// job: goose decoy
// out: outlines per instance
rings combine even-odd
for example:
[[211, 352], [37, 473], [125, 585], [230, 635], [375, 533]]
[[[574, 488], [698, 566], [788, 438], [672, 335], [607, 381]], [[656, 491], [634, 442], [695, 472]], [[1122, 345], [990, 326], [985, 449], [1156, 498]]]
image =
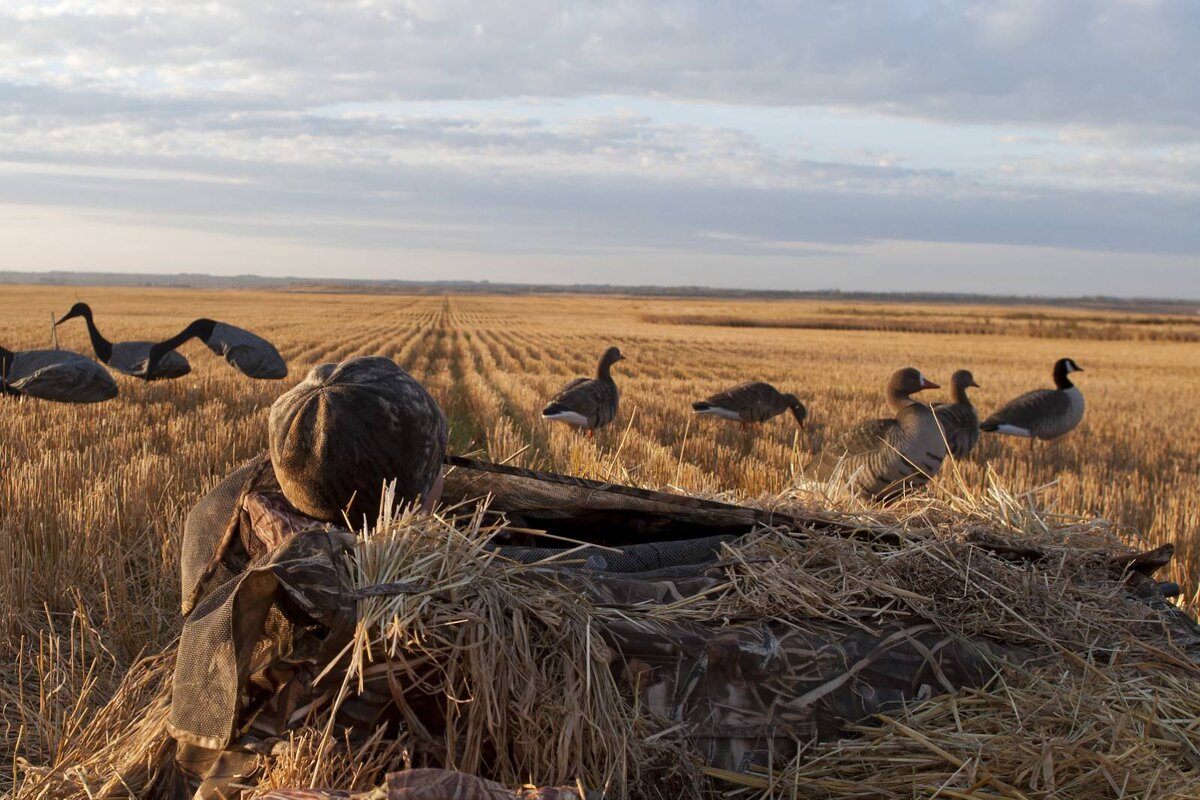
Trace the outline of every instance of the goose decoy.
[[939, 470], [948, 450], [931, 408], [912, 399], [911, 395], [926, 389], [940, 388], [916, 369], [908, 367], [893, 374], [886, 387], [887, 404], [896, 417], [870, 420], [854, 427], [825, 448], [805, 470], [814, 477], [825, 482], [839, 474], [846, 476], [852, 490], [878, 500], [889, 500], [927, 483]]
[[695, 413], [699, 415], [710, 415], [739, 422], [743, 431], [752, 423], [762, 423], [790, 410], [799, 425], [803, 427], [808, 411], [795, 395], [782, 393], [770, 384], [763, 382], [746, 382], [692, 404]]
[[605, 426], [616, 416], [619, 402], [619, 391], [611, 375], [611, 366], [625, 358], [617, 347], [609, 347], [600, 359], [595, 378], [576, 378], [561, 389], [542, 411], [543, 418], [564, 423], [585, 431], [590, 439], [594, 434], [594, 430]]
[[951, 403], [940, 403], [933, 406], [934, 414], [941, 425], [950, 453], [957, 459], [965, 458], [976, 446], [980, 437], [980, 429], [978, 415], [966, 392], [969, 387], [980, 388], [969, 370], [958, 370], [951, 377]]
[[982, 431], [1047, 440], [1062, 436], [1075, 428], [1084, 417], [1085, 405], [1083, 395], [1068, 377], [1070, 373], [1084, 371], [1070, 358], [1061, 358], [1054, 364], [1053, 373], [1056, 388], [1031, 391], [1014, 399], [995, 412], [980, 425]]
[[288, 375], [287, 364], [270, 342], [247, 330], [222, 322], [202, 318], [194, 321], [174, 336], [152, 346], [147, 357], [147, 370], [153, 374], [160, 361], [182, 344], [192, 338], [198, 338], [205, 343], [212, 352], [222, 357], [231, 365], [249, 377], [259, 379], [282, 379]]
[[132, 341], [112, 343], [102, 336], [95, 325], [90, 307], [85, 303], [80, 302], [75, 304], [55, 325], [59, 325], [72, 318], [83, 317], [87, 325], [93, 348], [99, 360], [118, 372], [145, 380], [173, 379], [188, 374], [191, 370], [190, 364], [183, 356], [173, 351], [164, 355], [153, 371], [147, 369], [149, 352], [154, 343], [146, 341]]
[[94, 360], [73, 352], [61, 350], [39, 350], [12, 352], [0, 346], [0, 394], [15, 396], [27, 396], [50, 401], [81, 404], [101, 402], [117, 397], [118, 388], [108, 370]]

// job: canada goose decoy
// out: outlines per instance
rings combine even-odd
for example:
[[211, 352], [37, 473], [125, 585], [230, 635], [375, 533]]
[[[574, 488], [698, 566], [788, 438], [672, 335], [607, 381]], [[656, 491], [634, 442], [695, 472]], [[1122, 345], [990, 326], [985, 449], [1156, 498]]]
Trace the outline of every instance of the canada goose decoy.
[[54, 325], [59, 325], [72, 318], [83, 317], [87, 325], [93, 348], [98, 359], [118, 372], [145, 380], [172, 379], [188, 374], [192, 369], [186, 358], [176, 352], [170, 352], [163, 357], [152, 372], [147, 370], [147, 363], [150, 350], [154, 343], [146, 341], [132, 341], [112, 343], [102, 336], [95, 325], [90, 307], [86, 303], [78, 302]]
[[739, 422], [744, 431], [751, 423], [762, 423], [790, 410], [799, 425], [803, 427], [807, 414], [807, 409], [795, 395], [782, 393], [770, 384], [763, 382], [747, 382], [711, 396], [704, 400], [691, 404], [697, 415], [710, 415]]
[[1068, 376], [1073, 372], [1084, 371], [1070, 358], [1061, 358], [1054, 364], [1053, 373], [1056, 388], [1031, 391], [1014, 399], [995, 412], [980, 425], [982, 431], [1047, 440], [1059, 437], [1073, 430], [1081, 421], [1084, 415], [1085, 403], [1080, 389], [1073, 384]]
[[73, 352], [62, 350], [39, 350], [12, 352], [0, 346], [0, 394], [32, 397], [49, 401], [82, 404], [106, 401], [118, 396], [118, 387], [108, 370], [94, 360]]
[[896, 417], [870, 420], [854, 427], [825, 448], [805, 471], [823, 482], [839, 474], [846, 476], [853, 491], [879, 500], [890, 500], [909, 490], [922, 486], [939, 471], [948, 450], [931, 408], [912, 399], [911, 395], [925, 389], [940, 388], [916, 369], [908, 367], [893, 374], [886, 387], [887, 404]]
[[222, 322], [202, 318], [194, 321], [174, 336], [152, 346], [147, 357], [147, 368], [151, 373], [155, 371], [160, 360], [191, 338], [198, 338], [205, 343], [212, 352], [223, 358], [231, 365], [249, 377], [259, 379], [282, 379], [288, 375], [287, 364], [270, 342], [247, 330]]
[[980, 429], [978, 415], [966, 392], [969, 387], [980, 387], [969, 370], [958, 370], [951, 377], [951, 403], [940, 403], [933, 406], [934, 413], [940, 423], [951, 454], [957, 459], [965, 458], [976, 446], [980, 437]]
[[561, 389], [542, 411], [543, 418], [564, 423], [586, 431], [590, 439], [595, 429], [604, 427], [616, 416], [619, 402], [619, 391], [611, 375], [611, 366], [625, 358], [617, 347], [609, 347], [600, 359], [595, 378], [576, 378]]

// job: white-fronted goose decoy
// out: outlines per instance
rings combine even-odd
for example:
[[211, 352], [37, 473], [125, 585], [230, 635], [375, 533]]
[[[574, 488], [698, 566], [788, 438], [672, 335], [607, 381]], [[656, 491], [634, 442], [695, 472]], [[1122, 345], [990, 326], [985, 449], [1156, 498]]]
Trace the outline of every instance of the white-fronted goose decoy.
[[711, 396], [704, 400], [693, 403], [694, 412], [699, 415], [710, 415], [739, 422], [744, 431], [751, 423], [762, 423], [790, 410], [802, 428], [808, 411], [795, 395], [782, 393], [770, 384], [763, 382], [747, 382]]
[[939, 471], [947, 452], [946, 445], [932, 410], [926, 405], [912, 399], [911, 395], [925, 389], [940, 388], [916, 369], [909, 367], [895, 372], [887, 384], [886, 395], [888, 405], [896, 417], [870, 420], [854, 427], [825, 448], [806, 470], [815, 478], [826, 482], [840, 473], [856, 492], [880, 500], [890, 500], [907, 491], [922, 486]]
[[1084, 417], [1085, 405], [1082, 393], [1068, 377], [1071, 372], [1084, 371], [1070, 358], [1061, 358], [1054, 364], [1053, 373], [1056, 388], [1031, 391], [1016, 398], [994, 413], [980, 425], [982, 431], [1047, 440], [1062, 436], [1075, 428]]
[[562, 388], [542, 411], [543, 418], [561, 422], [586, 431], [589, 437], [593, 436], [594, 430], [605, 426], [616, 416], [619, 402], [619, 391], [611, 375], [611, 366], [624, 358], [618, 347], [609, 347], [600, 359], [595, 378], [576, 378]]
[[282, 379], [288, 375], [287, 364], [270, 342], [247, 330], [222, 322], [201, 318], [192, 322], [179, 333], [151, 347], [147, 359], [147, 369], [153, 373], [162, 358], [190, 339], [198, 338], [206, 344], [212, 352], [223, 358], [231, 365], [249, 377], [259, 379]]
[[173, 351], [163, 356], [152, 372], [147, 371], [147, 362], [150, 349], [154, 343], [147, 341], [132, 341], [112, 343], [102, 336], [95, 325], [90, 307], [85, 303], [77, 303], [55, 324], [59, 325], [72, 318], [83, 317], [86, 323], [94, 351], [99, 360], [118, 372], [145, 380], [174, 379], [190, 373], [191, 368], [186, 358]]
[[118, 396], [118, 388], [108, 370], [94, 360], [73, 352], [61, 350], [39, 350], [12, 352], [0, 346], [0, 394], [27, 396], [50, 401], [81, 404], [101, 402]]
[[957, 459], [965, 458], [976, 446], [980, 437], [980, 427], [977, 413], [968, 396], [967, 389], [971, 387], [980, 388], [969, 370], [958, 370], [951, 377], [951, 403], [934, 404], [933, 410], [942, 427], [951, 454]]

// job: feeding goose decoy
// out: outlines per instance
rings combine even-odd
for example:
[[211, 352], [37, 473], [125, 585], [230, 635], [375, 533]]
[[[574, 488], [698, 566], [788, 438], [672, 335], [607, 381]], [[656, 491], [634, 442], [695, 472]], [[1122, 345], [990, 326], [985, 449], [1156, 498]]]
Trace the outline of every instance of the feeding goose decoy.
[[132, 341], [113, 343], [104, 338], [95, 325], [91, 309], [86, 303], [78, 302], [54, 325], [59, 325], [72, 318], [83, 317], [87, 325], [93, 348], [98, 359], [118, 372], [145, 380], [173, 379], [188, 374], [191, 370], [189, 362], [180, 354], [173, 351], [163, 356], [152, 372], [147, 369], [149, 352], [154, 343], [147, 341]]
[[770, 384], [763, 382], [747, 382], [711, 396], [704, 400], [691, 404], [697, 415], [710, 415], [739, 422], [744, 431], [751, 423], [762, 423], [790, 410], [799, 425], [803, 427], [807, 414], [807, 409], [795, 395], [782, 393]]
[[282, 379], [288, 375], [287, 364], [270, 342], [247, 330], [222, 322], [202, 318], [194, 321], [174, 336], [152, 346], [147, 357], [147, 369], [153, 374], [160, 360], [190, 339], [198, 338], [205, 343], [212, 352], [222, 357], [231, 365], [249, 377], [259, 379]]
[[63, 350], [36, 350], [12, 352], [0, 346], [0, 394], [15, 396], [27, 396], [50, 401], [81, 404], [101, 402], [118, 396], [118, 388], [110, 373], [101, 364], [80, 354]]
[[611, 366], [625, 358], [617, 347], [609, 347], [600, 359], [595, 378], [576, 378], [561, 389], [542, 411], [543, 418], [564, 423], [585, 431], [592, 438], [594, 430], [605, 426], [616, 416], [619, 402], [619, 391], [611, 375]]
[[982, 431], [1047, 440], [1062, 436], [1074, 429], [1084, 417], [1085, 405], [1082, 393], [1068, 377], [1072, 372], [1084, 371], [1070, 358], [1061, 358], [1054, 364], [1053, 375], [1056, 388], [1031, 391], [1014, 399], [995, 412], [980, 425]]
[[846, 476], [852, 490], [879, 500], [889, 500], [927, 483], [939, 470], [948, 450], [931, 408], [914, 400], [911, 395], [926, 389], [939, 387], [916, 369], [909, 367], [895, 372], [887, 384], [886, 400], [895, 417], [870, 420], [857, 425], [825, 448], [805, 470], [813, 477], [826, 482], [838, 474]]
[[980, 437], [980, 429], [978, 415], [967, 393], [969, 387], [980, 387], [969, 370], [958, 370], [951, 377], [951, 403], [940, 403], [933, 406], [934, 413], [941, 425], [950, 453], [957, 459], [965, 458], [976, 446]]

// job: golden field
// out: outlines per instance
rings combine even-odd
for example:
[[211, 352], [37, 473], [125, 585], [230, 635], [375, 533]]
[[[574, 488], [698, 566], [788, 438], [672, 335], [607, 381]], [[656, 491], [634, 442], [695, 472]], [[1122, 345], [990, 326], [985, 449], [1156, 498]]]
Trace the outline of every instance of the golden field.
[[[803, 466], [824, 441], [862, 418], [882, 415], [882, 386], [894, 369], [911, 364], [945, 385], [954, 369], [968, 367], [983, 387], [972, 394], [981, 416], [1019, 392], [1048, 385], [1054, 359], [1071, 355], [1086, 370], [1077, 380], [1088, 402], [1081, 428], [1052, 444], [986, 437], [968, 462], [947, 465], [930, 491], [977, 500], [993, 485], [1060, 516], [1108, 517], [1126, 526], [1131, 543], [1176, 543], [1174, 575], [1194, 609], [1200, 578], [1200, 319], [1025, 307], [600, 297], [287, 293], [3, 286], [0, 345], [15, 350], [49, 347], [49, 313], [61, 314], [78, 298], [92, 303], [100, 329], [112, 340], [166, 338], [195, 317], [209, 315], [271, 338], [291, 365], [285, 382], [250, 381], [194, 341], [181, 348], [195, 371], [180, 380], [148, 384], [120, 376], [121, 397], [108, 403], [81, 407], [0, 399], [0, 657], [13, 666], [0, 675], [0, 743], [12, 757], [0, 782], [5, 792], [27, 764], [44, 765], [141, 652], [158, 652], [179, 632], [177, 556], [183, 517], [198, 497], [231, 467], [265, 447], [267, 411], [273, 399], [317, 363], [370, 353], [390, 356], [425, 383], [452, 419], [452, 449], [533, 466], [684, 491], [752, 498], [793, 490]], [[621, 414], [591, 441], [537, 416], [549, 396], [569, 378], [593, 373], [598, 355], [614, 343], [629, 357], [613, 371], [622, 392]], [[690, 402], [743, 380], [765, 380], [798, 395], [810, 409], [804, 431], [787, 414], [747, 434], [728, 422], [692, 416]], [[72, 321], [58, 330], [62, 347], [91, 353], [83, 321]], [[823, 503], [822, 495], [809, 491], [805, 502]]]

